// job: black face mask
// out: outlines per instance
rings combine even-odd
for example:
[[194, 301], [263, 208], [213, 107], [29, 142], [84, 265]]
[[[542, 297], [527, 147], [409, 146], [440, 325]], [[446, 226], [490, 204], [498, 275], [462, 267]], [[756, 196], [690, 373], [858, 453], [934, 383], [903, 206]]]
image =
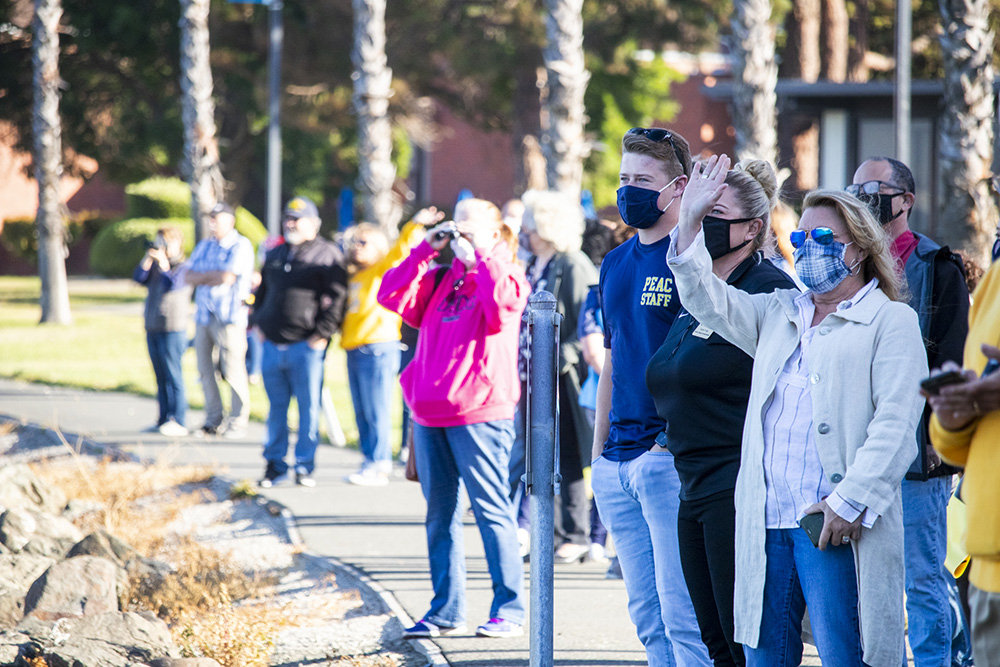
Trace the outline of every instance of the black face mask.
[[903, 208], [893, 216], [892, 209], [892, 199], [907, 194], [904, 192], [892, 194], [861, 194], [857, 197], [866, 203], [869, 208], [881, 224], [885, 225], [897, 218], [902, 214]]
[[734, 247], [730, 247], [730, 225], [749, 222], [758, 218], [753, 217], [738, 219], [725, 219], [715, 216], [704, 216], [702, 224], [706, 247], [713, 260], [718, 259], [749, 244], [752, 240], [747, 240]]

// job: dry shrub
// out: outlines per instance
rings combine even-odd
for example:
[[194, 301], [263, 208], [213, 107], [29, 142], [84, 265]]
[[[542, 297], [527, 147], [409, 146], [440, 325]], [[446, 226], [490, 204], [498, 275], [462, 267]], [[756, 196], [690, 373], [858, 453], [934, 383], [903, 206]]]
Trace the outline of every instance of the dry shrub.
[[226, 600], [244, 600], [257, 597], [274, 584], [274, 578], [258, 574], [248, 575], [235, 565], [230, 557], [211, 548], [201, 545], [187, 535], [164, 550], [176, 570], [155, 585], [147, 580], [132, 580], [128, 594], [129, 607], [136, 610], [149, 609], [154, 611], [162, 618], [172, 623], [187, 615], [208, 611], [216, 607], [224, 589]]
[[400, 667], [402, 664], [395, 656], [386, 654], [378, 654], [374, 655], [352, 656], [342, 658], [334, 662], [328, 663], [332, 667]]
[[[42, 479], [63, 490], [69, 498], [97, 503], [99, 508], [81, 518], [77, 524], [85, 532], [103, 529], [126, 540], [141, 553], [149, 555], [162, 544], [165, 529], [181, 509], [195, 504], [203, 500], [200, 492], [179, 493], [176, 488], [182, 484], [203, 483], [214, 477], [211, 468], [204, 466], [171, 466], [163, 463], [149, 464], [111, 462], [108, 458], [93, 462], [74, 453], [71, 460], [62, 459], [50, 460], [31, 464], [32, 470]], [[156, 502], [137, 502], [157, 495]]]
[[274, 646], [274, 638], [289, 621], [283, 609], [270, 607], [265, 604], [252, 604], [235, 606], [225, 585], [220, 585], [217, 596], [206, 597], [204, 601], [206, 606], [203, 611], [185, 611], [172, 627], [172, 633], [184, 656], [213, 658], [225, 667], [267, 667], [269, 656]]

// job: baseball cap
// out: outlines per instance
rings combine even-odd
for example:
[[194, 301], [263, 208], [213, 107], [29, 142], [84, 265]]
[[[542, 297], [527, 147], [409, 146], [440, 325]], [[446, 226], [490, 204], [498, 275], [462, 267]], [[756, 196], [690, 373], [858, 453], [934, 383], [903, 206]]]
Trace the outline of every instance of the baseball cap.
[[214, 217], [221, 213], [226, 213], [235, 217], [235, 212], [233, 208], [228, 204], [224, 202], [219, 202], [210, 210], [210, 216]]
[[295, 197], [288, 202], [284, 210], [283, 218], [301, 219], [302, 218], [318, 218], [319, 214], [316, 206], [310, 199], [303, 197]]

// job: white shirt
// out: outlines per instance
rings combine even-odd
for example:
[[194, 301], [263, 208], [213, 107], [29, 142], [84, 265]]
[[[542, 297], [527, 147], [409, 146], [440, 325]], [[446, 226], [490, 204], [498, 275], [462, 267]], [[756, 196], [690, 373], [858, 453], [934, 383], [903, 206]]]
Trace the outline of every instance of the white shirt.
[[[814, 436], [810, 390], [809, 358], [811, 345], [817, 327], [811, 326], [816, 308], [808, 291], [795, 299], [803, 335], [798, 346], [791, 354], [778, 376], [774, 392], [765, 407], [763, 416], [764, 458], [763, 462], [766, 488], [766, 527], [770, 529], [796, 528], [807, 507], [824, 500], [844, 521], [853, 522], [864, 512], [863, 526], [870, 529], [879, 516], [862, 505], [843, 496], [831, 488], [822, 467]], [[876, 277], [850, 299], [837, 305], [837, 311], [843, 311], [857, 304], [879, 284]]]

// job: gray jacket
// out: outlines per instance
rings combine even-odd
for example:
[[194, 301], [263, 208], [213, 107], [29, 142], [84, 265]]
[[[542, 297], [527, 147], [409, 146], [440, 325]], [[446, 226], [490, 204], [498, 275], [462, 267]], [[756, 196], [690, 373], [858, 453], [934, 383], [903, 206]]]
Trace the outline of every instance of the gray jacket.
[[136, 267], [133, 276], [134, 280], [146, 286], [148, 290], [144, 313], [146, 332], [164, 332], [183, 331], [187, 329], [193, 288], [184, 282], [184, 265], [179, 263], [171, 266], [169, 271], [163, 273], [155, 261], [148, 271], [142, 270], [141, 265]]

